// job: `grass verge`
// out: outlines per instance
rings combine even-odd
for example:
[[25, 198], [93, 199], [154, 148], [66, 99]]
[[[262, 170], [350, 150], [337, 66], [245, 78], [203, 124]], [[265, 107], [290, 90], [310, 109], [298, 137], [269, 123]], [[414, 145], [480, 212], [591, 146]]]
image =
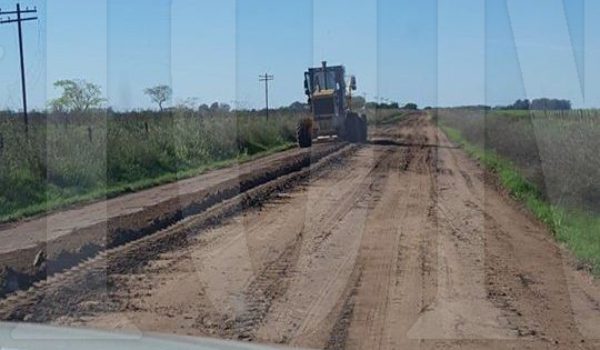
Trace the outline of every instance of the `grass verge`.
[[34, 216], [40, 214], [67, 208], [76, 205], [88, 204], [98, 200], [113, 198], [126, 193], [131, 193], [193, 177], [200, 175], [208, 171], [220, 169], [228, 167], [238, 163], [243, 163], [296, 147], [296, 143], [287, 143], [252, 155], [243, 154], [235, 158], [211, 163], [198, 168], [172, 173], [163, 174], [157, 177], [141, 179], [130, 183], [123, 183], [108, 187], [94, 190], [84, 194], [68, 196], [60, 195], [48, 195], [48, 199], [43, 203], [38, 203], [16, 210], [8, 215], [0, 216], [0, 224], [13, 222]]
[[600, 276], [600, 218], [594, 215], [574, 210], [567, 210], [547, 202], [543, 199], [540, 191], [522, 176], [513, 164], [509, 161], [500, 157], [491, 151], [487, 151], [468, 142], [461, 134], [459, 130], [440, 124], [440, 126], [450, 140], [459, 145], [466, 151], [469, 156], [476, 159], [491, 172], [497, 175], [503, 187], [507, 189], [512, 197], [524, 204], [536, 217], [548, 227], [558, 241], [565, 244], [574, 254], [581, 264], [597, 276]]

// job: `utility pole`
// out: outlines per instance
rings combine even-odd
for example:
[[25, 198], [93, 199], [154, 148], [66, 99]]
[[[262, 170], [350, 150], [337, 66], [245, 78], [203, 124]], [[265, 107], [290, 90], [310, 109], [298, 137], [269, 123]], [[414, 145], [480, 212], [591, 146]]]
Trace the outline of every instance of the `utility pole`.
[[37, 13], [37, 8], [35, 7], [31, 11], [27, 6], [25, 10], [21, 10], [20, 4], [18, 2], [16, 6], [16, 11], [2, 11], [0, 8], [0, 16], [7, 15], [15, 15], [18, 17], [16, 19], [12, 19], [9, 17], [5, 20], [0, 19], [0, 24], [17, 23], [18, 28], [19, 46], [20, 56], [21, 78], [22, 91], [23, 105], [23, 114], [25, 126], [25, 131], [27, 135], [29, 128], [29, 124], [27, 108], [26, 85], [25, 71], [24, 56], [23, 41], [22, 26], [22, 22], [34, 20], [37, 20], [37, 17], [31, 17], [23, 18], [21, 14]]
[[269, 81], [270, 81], [274, 80], [274, 76], [267, 73], [263, 75], [259, 76], [259, 81], [264, 82], [265, 84], [265, 90], [266, 110], [266, 118], [268, 121], [269, 117], [269, 92], [268, 87]]

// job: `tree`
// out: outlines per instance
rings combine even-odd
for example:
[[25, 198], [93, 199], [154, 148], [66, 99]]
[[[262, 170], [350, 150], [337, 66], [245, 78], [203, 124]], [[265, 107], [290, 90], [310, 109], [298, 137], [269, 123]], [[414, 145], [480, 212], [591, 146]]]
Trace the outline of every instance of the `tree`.
[[522, 100], [520, 99], [511, 105], [505, 106], [500, 106], [496, 109], [511, 110], [569, 110], [572, 108], [570, 100], [553, 99], [545, 98], [539, 98], [531, 101], [527, 99]]
[[172, 90], [170, 86], [166, 85], [159, 85], [154, 87], [145, 89], [144, 93], [150, 97], [153, 102], [157, 103], [161, 112], [163, 111], [163, 104], [171, 98], [172, 94]]
[[199, 111], [202, 112], [207, 112], [211, 109], [210, 108], [207, 104], [203, 103], [205, 104], [200, 105], [198, 108]]
[[309, 106], [305, 103], [301, 103], [303, 102], [296, 101], [289, 105], [288, 109], [292, 111], [305, 111], [309, 109]]
[[231, 106], [229, 104], [225, 103], [220, 103], [219, 106], [220, 111], [227, 113], [229, 113], [231, 110]]
[[379, 104], [375, 102], [367, 102], [365, 105], [366, 108], [369, 109], [377, 109], [379, 108]]
[[529, 110], [530, 108], [530, 101], [527, 99], [522, 100], [518, 99], [513, 105], [512, 108], [516, 110]]
[[224, 103], [215, 102], [211, 104], [210, 107], [207, 107], [210, 112], [217, 113], [228, 113], [231, 111], [231, 107], [229, 104], [225, 103]]
[[99, 107], [105, 100], [105, 99], [101, 97], [101, 89], [98, 85], [82, 80], [59, 80], [54, 83], [54, 87], [64, 89], [61, 97], [51, 101], [50, 104], [55, 111], [72, 112], [84, 113], [90, 109]]
[[569, 100], [552, 99], [544, 98], [534, 99], [531, 103], [530, 109], [534, 110], [571, 110], [572, 106]]
[[403, 108], [403, 109], [410, 110], [416, 110], [418, 109], [418, 105], [414, 103], [407, 103]]

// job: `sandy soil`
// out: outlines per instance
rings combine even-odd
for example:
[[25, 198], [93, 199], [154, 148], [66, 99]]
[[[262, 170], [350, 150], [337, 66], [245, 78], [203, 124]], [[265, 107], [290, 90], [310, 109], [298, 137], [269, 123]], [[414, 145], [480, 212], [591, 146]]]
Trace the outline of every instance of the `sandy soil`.
[[600, 348], [600, 286], [583, 271], [576, 271], [569, 255], [553, 241], [548, 232], [508, 197], [498, 191], [488, 178], [460, 149], [456, 149], [425, 115], [411, 118], [397, 126], [378, 131], [378, 138], [344, 161], [315, 174], [309, 180], [206, 231], [190, 234], [184, 247], [163, 253], [143, 266], [110, 274], [107, 292], [111, 307], [98, 307], [99, 300], [84, 300], [63, 316], [49, 320], [53, 324], [111, 329], [140, 330], [241, 340], [311, 348], [344, 349], [492, 349]]
[[[344, 146], [340, 143], [319, 143], [310, 150], [302, 149], [293, 149], [229, 167], [213, 171], [191, 178], [93, 203], [74, 206], [73, 208], [14, 223], [0, 224], [0, 273], [4, 267], [18, 272], [16, 279], [20, 279], [21, 289], [29, 287], [29, 279], [36, 280], [38, 275], [43, 275], [59, 272], [103, 250], [156, 232], [188, 217], [192, 216], [221, 201], [225, 200], [278, 177], [300, 169], [312, 161], [318, 160]], [[43, 269], [37, 269], [34, 265], [41, 253], [46, 261]], [[4, 292], [0, 282], [0, 296]]]

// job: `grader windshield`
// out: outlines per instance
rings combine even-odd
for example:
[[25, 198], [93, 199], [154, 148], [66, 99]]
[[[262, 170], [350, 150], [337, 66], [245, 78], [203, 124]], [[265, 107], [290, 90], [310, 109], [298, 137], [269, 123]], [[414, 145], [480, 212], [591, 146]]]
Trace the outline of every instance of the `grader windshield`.
[[322, 67], [314, 68], [309, 69], [305, 74], [305, 89], [314, 115], [317, 119], [326, 118], [330, 118], [335, 116], [339, 117], [345, 110], [344, 105], [345, 86], [344, 77], [345, 74], [343, 66], [327, 66], [324, 61]]
[[336, 76], [335, 72], [331, 71], [324, 71], [326, 72], [320, 71], [322, 72], [316, 72], [312, 78], [312, 91], [316, 93], [323, 90], [334, 90], [340, 87], [336, 83]]

